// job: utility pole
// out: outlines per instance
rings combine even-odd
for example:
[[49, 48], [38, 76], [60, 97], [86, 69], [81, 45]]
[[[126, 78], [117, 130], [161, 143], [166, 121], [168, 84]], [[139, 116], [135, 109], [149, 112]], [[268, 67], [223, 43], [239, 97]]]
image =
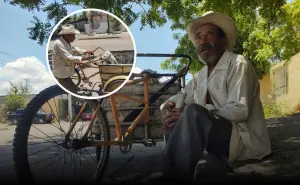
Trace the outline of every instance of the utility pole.
[[68, 109], [69, 119], [71, 119], [67, 121], [71, 122], [73, 118], [72, 100], [72, 98], [71, 94], [68, 94]]
[[[107, 13], [107, 20], [108, 30], [108, 34], [110, 34], [110, 25], [109, 16]], [[108, 0], [106, 0], [107, 10], [108, 12], [109, 10]]]

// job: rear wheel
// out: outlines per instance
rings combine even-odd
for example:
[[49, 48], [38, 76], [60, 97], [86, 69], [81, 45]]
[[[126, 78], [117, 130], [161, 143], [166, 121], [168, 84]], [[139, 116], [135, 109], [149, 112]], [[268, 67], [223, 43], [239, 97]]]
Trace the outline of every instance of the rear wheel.
[[[65, 114], [69, 112], [65, 105], [69, 105], [64, 99], [68, 100], [66, 92], [56, 85], [44, 90], [31, 100], [26, 108], [23, 116], [16, 128], [13, 144], [13, 160], [17, 175], [21, 182], [73, 182], [82, 182], [97, 181], [101, 180], [109, 159], [110, 151], [110, 146], [93, 147], [77, 148], [79, 147], [69, 148], [64, 144], [65, 135], [72, 123], [64, 121]], [[89, 139], [106, 141], [110, 141], [110, 135], [108, 122], [106, 116], [101, 108], [99, 113], [92, 128], [97, 128], [96, 132], [89, 132]], [[79, 120], [71, 134], [70, 138], [73, 142], [70, 146], [76, 145], [76, 141], [80, 140], [85, 132], [90, 122], [82, 121]], [[52, 123], [48, 124], [37, 124], [31, 123], [39, 109], [41, 109], [45, 112], [55, 112], [55, 117]], [[93, 100], [88, 100], [88, 105], [95, 111], [97, 101]], [[49, 109], [48, 106], [54, 106]], [[79, 102], [83, 100], [75, 100]]]

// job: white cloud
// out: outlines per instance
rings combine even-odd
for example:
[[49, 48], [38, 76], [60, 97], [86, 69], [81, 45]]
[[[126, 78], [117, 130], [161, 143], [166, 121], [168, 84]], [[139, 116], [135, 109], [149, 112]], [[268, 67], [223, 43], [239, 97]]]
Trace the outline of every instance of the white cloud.
[[142, 71], [143, 70], [138, 67], [134, 67], [136, 68], [133, 68], [132, 73], [136, 74], [140, 74]]
[[172, 77], [165, 77], [165, 76], [161, 78], [160, 77], [159, 82], [164, 83], [170, 80]]
[[24, 57], [26, 58], [21, 58], [13, 62], [10, 62], [1, 67], [0, 68], [0, 94], [2, 95], [6, 94], [6, 90], [9, 86], [9, 81], [15, 81], [17, 82], [22, 80], [25, 78], [29, 79], [32, 91], [30, 92], [36, 94], [37, 93], [46, 88], [54, 84], [55, 84], [55, 82], [52, 77], [51, 73], [48, 70], [47, 66], [41, 63], [41, 61], [35, 57]]

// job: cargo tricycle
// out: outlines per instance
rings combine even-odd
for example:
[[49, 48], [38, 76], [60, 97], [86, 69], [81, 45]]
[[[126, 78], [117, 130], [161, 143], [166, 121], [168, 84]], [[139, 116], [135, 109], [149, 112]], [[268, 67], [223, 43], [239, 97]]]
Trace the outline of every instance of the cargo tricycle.
[[[118, 149], [121, 153], [125, 154], [129, 153], [136, 144], [142, 144], [148, 147], [154, 147], [157, 141], [162, 141], [164, 138], [164, 131], [162, 128], [159, 106], [170, 97], [178, 93], [185, 85], [185, 77], [189, 69], [191, 62], [191, 57], [184, 54], [149, 54], [139, 53], [136, 57], [185, 57], [187, 61], [183, 68], [174, 74], [160, 74], [149, 72], [143, 72], [139, 74], [132, 74], [131, 78], [125, 84], [119, 91], [105, 98], [89, 100], [79, 99], [69, 95], [57, 85], [52, 86], [42, 91], [38, 94], [30, 101], [25, 110], [22, 118], [17, 126], [14, 137], [13, 146], [13, 160], [17, 175], [21, 182], [55, 182], [59, 181], [64, 182], [79, 182], [98, 181], [102, 180], [106, 172], [109, 167], [108, 162], [110, 158], [111, 149], [115, 150]], [[31, 122], [39, 109], [55, 112], [56, 117], [52, 124], [37, 125]], [[109, 92], [117, 86], [124, 82], [123, 75], [115, 77], [103, 86], [103, 92]], [[81, 120], [80, 115], [88, 111], [93, 113], [89, 120]], [[62, 119], [69, 113], [72, 119], [67, 122]], [[163, 77], [170, 79], [163, 82], [158, 81]]]

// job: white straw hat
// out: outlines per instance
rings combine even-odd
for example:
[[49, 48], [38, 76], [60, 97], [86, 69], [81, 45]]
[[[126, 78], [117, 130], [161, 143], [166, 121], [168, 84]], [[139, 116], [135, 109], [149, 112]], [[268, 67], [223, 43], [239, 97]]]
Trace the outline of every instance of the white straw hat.
[[194, 46], [196, 46], [196, 32], [202, 24], [203, 25], [209, 23], [213, 24], [221, 28], [224, 32], [226, 36], [227, 40], [227, 50], [232, 51], [235, 45], [237, 37], [237, 30], [236, 26], [234, 22], [230, 17], [223, 13], [210, 11], [205, 13], [200, 17], [195, 19], [187, 23], [186, 28], [187, 33], [191, 41], [193, 42]]
[[80, 34], [80, 33], [77, 29], [76, 30], [74, 26], [70, 24], [65, 24], [67, 25], [63, 25], [61, 26], [62, 30], [58, 33], [58, 35], [73, 34]]

